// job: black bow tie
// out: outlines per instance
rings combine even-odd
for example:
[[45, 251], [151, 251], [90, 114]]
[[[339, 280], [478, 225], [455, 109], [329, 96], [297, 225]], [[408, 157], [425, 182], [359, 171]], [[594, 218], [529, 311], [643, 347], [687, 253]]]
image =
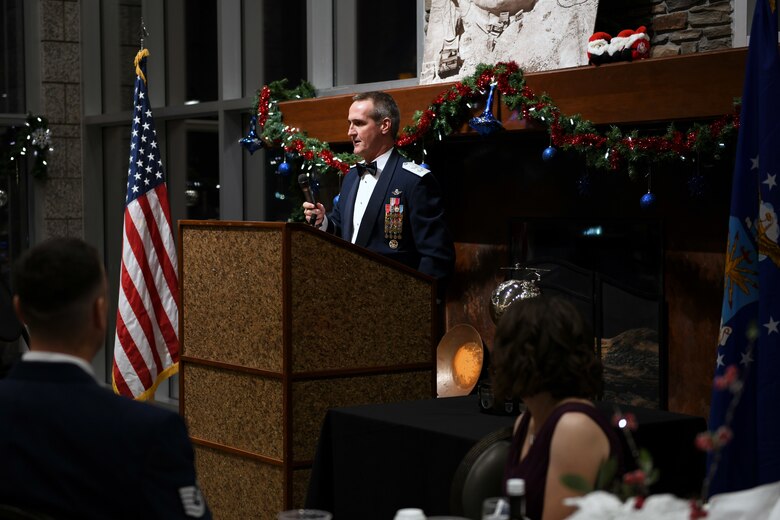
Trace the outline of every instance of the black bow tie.
[[372, 162], [367, 164], [363, 163], [357, 163], [356, 166], [358, 174], [361, 178], [363, 174], [368, 173], [372, 175], [376, 175], [377, 171], [377, 165], [376, 160]]

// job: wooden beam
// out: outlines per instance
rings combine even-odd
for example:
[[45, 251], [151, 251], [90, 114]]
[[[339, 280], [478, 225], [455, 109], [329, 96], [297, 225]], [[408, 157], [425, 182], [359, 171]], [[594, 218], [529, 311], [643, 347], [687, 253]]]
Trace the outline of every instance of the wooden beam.
[[[577, 114], [597, 124], [621, 124], [713, 118], [733, 111], [733, 98], [741, 96], [747, 50], [742, 48], [680, 56], [575, 68], [526, 74], [527, 85], [538, 94], [546, 91], [564, 114]], [[280, 104], [286, 123], [307, 132], [310, 136], [333, 143], [347, 142], [347, 114], [351, 101], [351, 94], [286, 102]], [[387, 90], [396, 100], [401, 111], [402, 125], [410, 124], [415, 111], [425, 109], [439, 93], [449, 87], [452, 83], [436, 84]], [[504, 107], [500, 116], [507, 130], [521, 130], [525, 128], [524, 122], [512, 117]]]

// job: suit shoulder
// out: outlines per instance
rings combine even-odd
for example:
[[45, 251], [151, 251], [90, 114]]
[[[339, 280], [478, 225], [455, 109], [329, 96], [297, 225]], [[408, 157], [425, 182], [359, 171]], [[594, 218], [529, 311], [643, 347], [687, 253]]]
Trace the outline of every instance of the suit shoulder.
[[423, 177], [431, 172], [427, 169], [420, 165], [419, 165], [412, 161], [402, 162], [402, 168], [407, 171], [411, 172], [419, 177]]

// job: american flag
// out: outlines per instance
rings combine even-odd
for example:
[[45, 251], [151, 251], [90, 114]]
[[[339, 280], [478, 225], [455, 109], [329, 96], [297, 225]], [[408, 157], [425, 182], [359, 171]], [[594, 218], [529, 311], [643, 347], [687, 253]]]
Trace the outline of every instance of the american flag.
[[112, 377], [114, 389], [119, 394], [143, 400], [152, 396], [160, 382], [178, 371], [179, 349], [178, 330], [178, 288], [176, 251], [173, 238], [166, 182], [146, 84], [146, 58], [149, 50], [143, 49], [135, 58], [137, 78], [135, 82], [133, 115], [123, 233], [123, 241]]
[[780, 375], [780, 252], [778, 214], [780, 210], [780, 188], [776, 179], [780, 164], [780, 60], [778, 50], [778, 26], [775, 0], [757, 0], [752, 24], [742, 100], [739, 136], [736, 153], [727, 249], [721, 331], [716, 357], [715, 375], [722, 378], [731, 365], [741, 373], [745, 384], [733, 393], [717, 388], [713, 391], [710, 419], [710, 430], [725, 432], [725, 438], [734, 437], [723, 449], [710, 457], [710, 471], [713, 475], [709, 490], [713, 494], [740, 490], [780, 480]]

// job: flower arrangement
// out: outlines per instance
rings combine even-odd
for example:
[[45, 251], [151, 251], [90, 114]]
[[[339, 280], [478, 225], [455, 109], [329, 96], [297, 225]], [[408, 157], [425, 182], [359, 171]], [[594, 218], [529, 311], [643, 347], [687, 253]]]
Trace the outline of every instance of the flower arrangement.
[[[623, 414], [617, 409], [613, 418], [613, 424], [623, 432], [637, 466], [636, 470], [628, 472], [617, 478], [617, 462], [613, 459], [606, 460], [600, 468], [595, 486], [591, 485], [578, 475], [564, 475], [563, 482], [569, 487], [584, 494], [584, 496], [567, 499], [566, 504], [579, 508], [569, 519], [580, 520], [600, 519], [627, 520], [634, 518], [692, 520], [702, 518], [764, 518], [771, 509], [780, 517], [780, 482], [736, 493], [728, 493], [712, 497], [707, 504], [702, 503], [709, 495], [709, 486], [717, 470], [722, 449], [733, 439], [731, 423], [743, 392], [747, 368], [741, 373], [737, 366], [729, 365], [722, 374], [713, 378], [714, 391], [730, 392], [732, 395], [723, 425], [712, 431], [705, 431], [696, 436], [695, 442], [696, 448], [710, 453], [711, 459], [708, 472], [703, 482], [699, 500], [685, 500], [668, 494], [660, 495], [650, 495], [649, 488], [659, 477], [659, 471], [653, 468], [652, 458], [646, 450], [638, 449], [631, 433], [637, 426], [635, 417], [631, 414]], [[758, 339], [757, 325], [751, 324], [747, 331], [748, 346], [747, 357], [751, 356], [754, 342]]]

